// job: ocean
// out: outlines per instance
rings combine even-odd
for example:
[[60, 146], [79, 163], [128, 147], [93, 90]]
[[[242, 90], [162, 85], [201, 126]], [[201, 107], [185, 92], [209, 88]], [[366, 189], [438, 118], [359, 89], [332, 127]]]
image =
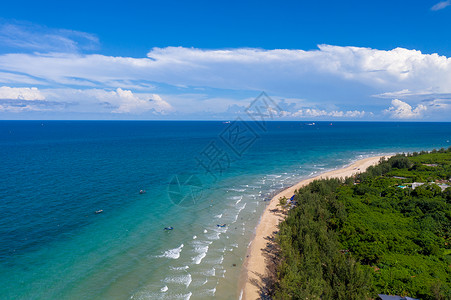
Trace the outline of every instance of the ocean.
[[267, 122], [165, 121], [0, 121], [0, 299], [238, 299], [240, 294], [238, 282], [246, 251], [260, 216], [272, 195], [284, 188], [318, 173], [341, 167], [361, 158], [387, 153], [419, 151], [451, 146], [451, 123], [369, 122]]

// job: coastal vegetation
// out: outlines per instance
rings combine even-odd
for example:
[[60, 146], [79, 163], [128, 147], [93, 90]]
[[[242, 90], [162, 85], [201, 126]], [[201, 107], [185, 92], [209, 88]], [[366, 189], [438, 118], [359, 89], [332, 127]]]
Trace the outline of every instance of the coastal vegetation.
[[[297, 205], [288, 211], [286, 219], [281, 223], [277, 237], [278, 249], [277, 277], [272, 296], [276, 299], [374, 299], [380, 294], [407, 296], [423, 299], [451, 299], [451, 182], [451, 148], [425, 152], [395, 155], [387, 160], [382, 159], [378, 165], [370, 167], [365, 172], [349, 178], [315, 181], [297, 191], [293, 200]], [[280, 204], [287, 206], [285, 200]]]

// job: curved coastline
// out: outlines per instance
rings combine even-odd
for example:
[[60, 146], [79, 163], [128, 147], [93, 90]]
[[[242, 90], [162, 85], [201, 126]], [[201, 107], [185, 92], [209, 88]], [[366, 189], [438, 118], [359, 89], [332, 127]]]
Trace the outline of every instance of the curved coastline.
[[239, 297], [243, 300], [251, 300], [260, 299], [262, 295], [262, 290], [265, 286], [264, 282], [267, 277], [268, 261], [265, 254], [267, 246], [278, 229], [278, 224], [283, 220], [284, 215], [277, 213], [277, 205], [280, 198], [285, 197], [289, 199], [297, 190], [315, 180], [329, 178], [345, 178], [365, 171], [369, 166], [376, 165], [382, 157], [389, 158], [393, 154], [389, 154], [365, 158], [355, 161], [349, 165], [339, 169], [328, 171], [311, 178], [305, 179], [292, 186], [287, 188], [275, 195], [265, 209], [255, 230], [255, 234], [248, 247], [246, 258], [242, 266], [239, 287]]

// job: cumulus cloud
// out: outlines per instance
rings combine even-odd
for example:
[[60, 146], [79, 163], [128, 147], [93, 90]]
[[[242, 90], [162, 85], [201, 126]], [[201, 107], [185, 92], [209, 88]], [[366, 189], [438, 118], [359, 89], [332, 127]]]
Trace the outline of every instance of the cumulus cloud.
[[419, 104], [416, 108], [412, 108], [412, 106], [407, 103], [397, 99], [393, 99], [391, 103], [392, 104], [385, 112], [389, 114], [392, 118], [397, 119], [413, 119], [422, 117], [423, 113], [427, 110], [427, 107], [421, 104]]
[[31, 101], [36, 100], [45, 100], [45, 98], [43, 94], [35, 87], [27, 88], [15, 88], [6, 86], [2, 86], [1, 88], [0, 86], [0, 99], [10, 99], [27, 100]]
[[451, 5], [451, 1], [449, 0], [445, 1], [442, 1], [438, 3], [431, 7], [432, 12], [433, 11], [436, 11], [441, 10]]
[[58, 110], [67, 105], [65, 103], [58, 102], [52, 101], [47, 101], [45, 95], [39, 89], [35, 87], [29, 88], [19, 88], [4, 86], [0, 87], [0, 111], [15, 112], [13, 113], [28, 111], [53, 111]]
[[116, 113], [141, 113], [146, 111], [153, 110], [162, 113], [169, 111], [172, 109], [171, 105], [165, 101], [157, 94], [152, 94], [148, 99], [143, 99], [135, 95], [129, 90], [124, 90], [120, 88], [117, 88], [116, 91], [112, 91], [108, 93], [99, 95], [99, 98], [105, 100], [114, 105], [118, 107], [111, 112]]
[[365, 115], [365, 111], [356, 111], [358, 110], [352, 111], [331, 111], [321, 110], [313, 108], [307, 108], [305, 109], [301, 109], [295, 112], [290, 114], [290, 113], [285, 112], [285, 116], [296, 117], [322, 117], [343, 118], [360, 118], [364, 116]]
[[114, 90], [96, 89], [47, 89], [40, 90], [36, 88], [15, 88], [4, 86], [0, 88], [0, 111], [16, 112], [33, 111], [59, 111], [70, 108], [70, 112], [82, 112], [87, 113], [91, 112], [104, 113], [129, 114], [139, 114], [149, 112], [156, 114], [165, 114], [172, 111], [173, 107], [159, 95], [155, 94], [144, 93], [136, 94], [129, 90], [118, 88]]
[[164, 114], [173, 110], [173, 107], [159, 95], [155, 94], [143, 93], [136, 94], [129, 90], [118, 88], [114, 90], [96, 89], [49, 89], [43, 91], [49, 99], [56, 101], [59, 99], [64, 99], [70, 103], [77, 103], [77, 107], [72, 108], [77, 112], [83, 112], [116, 113], [120, 114], [122, 113], [139, 114], [151, 111], [155, 113]]

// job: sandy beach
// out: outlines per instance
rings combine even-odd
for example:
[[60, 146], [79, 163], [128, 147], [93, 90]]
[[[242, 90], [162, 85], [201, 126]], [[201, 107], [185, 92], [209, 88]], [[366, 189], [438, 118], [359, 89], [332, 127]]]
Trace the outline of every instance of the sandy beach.
[[[382, 156], [376, 156], [374, 157], [366, 158], [358, 161], [347, 167], [327, 172], [319, 175], [315, 177], [304, 180], [284, 190], [273, 197], [264, 212], [256, 229], [255, 237], [252, 241], [248, 250], [247, 258], [243, 266], [242, 275], [242, 282], [240, 285], [242, 299], [249, 300], [261, 299], [264, 292], [266, 274], [268, 265], [266, 251], [267, 246], [277, 230], [279, 222], [283, 219], [284, 215], [277, 212], [279, 200], [282, 197], [290, 198], [294, 194], [296, 190], [304, 186], [317, 179], [348, 177], [364, 171], [370, 166], [377, 164]], [[389, 154], [384, 156], [388, 158]]]

